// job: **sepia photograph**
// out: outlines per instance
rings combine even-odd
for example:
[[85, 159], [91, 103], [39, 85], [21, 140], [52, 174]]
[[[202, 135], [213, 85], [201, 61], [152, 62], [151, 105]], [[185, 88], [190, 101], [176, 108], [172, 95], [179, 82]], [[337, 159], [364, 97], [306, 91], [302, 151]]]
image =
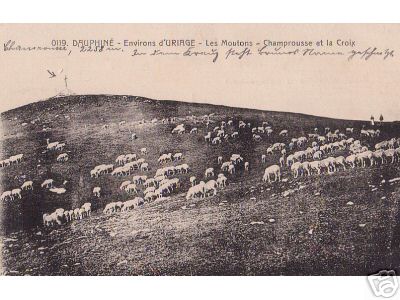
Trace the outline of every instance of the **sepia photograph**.
[[0, 273], [4, 276], [362, 276], [376, 297], [392, 297], [398, 289], [397, 275], [400, 271], [400, 63], [398, 59], [400, 24], [212, 24], [1, 24], [0, 81]]

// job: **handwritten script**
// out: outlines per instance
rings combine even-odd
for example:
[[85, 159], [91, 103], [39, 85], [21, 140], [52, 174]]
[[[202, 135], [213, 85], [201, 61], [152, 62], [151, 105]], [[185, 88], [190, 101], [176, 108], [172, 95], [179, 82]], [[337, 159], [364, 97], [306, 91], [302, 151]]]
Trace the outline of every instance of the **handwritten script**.
[[[94, 55], [109, 54], [125, 55], [132, 58], [138, 59], [141, 57], [169, 57], [202, 58], [207, 59], [214, 64], [219, 61], [238, 60], [242, 61], [254, 57], [301, 57], [316, 58], [320, 57], [343, 58], [349, 62], [357, 60], [366, 61], [377, 59], [384, 61], [395, 58], [395, 50], [387, 48], [383, 49], [373, 46], [355, 49], [353, 43], [351, 49], [345, 48], [321, 47], [316, 46], [312, 47], [295, 47], [279, 46], [273, 47], [256, 43], [251, 43], [244, 47], [240, 46], [231, 47], [227, 46], [217, 46], [218, 43], [205, 46], [203, 42], [195, 43], [196, 42], [176, 44], [173, 47], [169, 46], [159, 46], [155, 42], [142, 47], [138, 47], [126, 46], [120, 42], [112, 43], [78, 43], [75, 45], [69, 45], [64, 39], [59, 43], [52, 42], [51, 45], [23, 45], [13, 40], [7, 40], [3, 45], [2, 52], [9, 53], [44, 52], [49, 53], [53, 52], [64, 53], [69, 56], [80, 54], [90, 54]], [[305, 45], [312, 45], [311, 42]]]

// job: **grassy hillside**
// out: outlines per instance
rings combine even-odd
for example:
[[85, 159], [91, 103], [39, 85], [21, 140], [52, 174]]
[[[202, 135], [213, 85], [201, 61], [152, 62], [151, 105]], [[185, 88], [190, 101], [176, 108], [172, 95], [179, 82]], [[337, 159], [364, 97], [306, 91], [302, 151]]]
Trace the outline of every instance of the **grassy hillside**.
[[[22, 163], [0, 169], [2, 191], [20, 186], [26, 180], [34, 180], [34, 192], [23, 194], [23, 199], [0, 204], [1, 213], [3, 272], [7, 274], [48, 274], [91, 275], [98, 274], [191, 275], [250, 275], [305, 274], [364, 275], [385, 268], [399, 269], [399, 227], [398, 204], [400, 191], [396, 183], [389, 184], [387, 180], [399, 176], [398, 165], [341, 171], [331, 175], [315, 175], [294, 180], [286, 169], [283, 174], [287, 181], [270, 185], [263, 184], [261, 180], [265, 167], [278, 162], [279, 154], [269, 156], [267, 164], [261, 164], [261, 156], [273, 142], [286, 142], [311, 132], [316, 127], [322, 132], [325, 126], [343, 131], [347, 127], [356, 127], [356, 138], [361, 127], [366, 123], [279, 112], [269, 112], [210, 105], [154, 100], [128, 96], [93, 95], [57, 98], [35, 103], [3, 113], [1, 117], [1, 159], [20, 153], [25, 155]], [[153, 176], [158, 167], [157, 158], [164, 152], [182, 152], [192, 172], [179, 176], [183, 183], [183, 187], [168, 200], [149, 203], [132, 212], [105, 216], [100, 212], [107, 202], [131, 198], [119, 189], [121, 182], [128, 179], [108, 175], [90, 179], [90, 170], [98, 164], [113, 163], [119, 154], [136, 153], [145, 146], [150, 153], [144, 157], [151, 167], [150, 171], [134, 173]], [[232, 153], [240, 153], [251, 166], [249, 174], [242, 171], [228, 178], [229, 185], [215, 197], [186, 201], [185, 196], [191, 175], [203, 179], [206, 167], [213, 167], [218, 171], [217, 158], [221, 154], [227, 161]], [[205, 143], [203, 136], [209, 131], [199, 118], [206, 114], [215, 114], [210, 118], [217, 123], [230, 118], [260, 125], [267, 120], [275, 131], [271, 137], [264, 135], [261, 143], [253, 142], [250, 132], [244, 132], [240, 139], [213, 146]], [[95, 211], [92, 217], [53, 229], [41, 227], [42, 214], [60, 207], [67, 209], [78, 207], [85, 202], [91, 202]], [[45, 152], [47, 140], [66, 142], [66, 151], [70, 157], [68, 162], [56, 163], [58, 153]], [[177, 116], [177, 123], [184, 123], [188, 129], [198, 126], [199, 134], [172, 135], [171, 131], [176, 124], [161, 124], [160, 119]], [[363, 140], [363, 144], [372, 145], [378, 141], [398, 135], [400, 126], [393, 123], [385, 123], [380, 127], [382, 134], [378, 140]], [[66, 194], [56, 195], [40, 188], [40, 184], [47, 178], [53, 178], [59, 187], [66, 181]], [[102, 187], [101, 199], [94, 198], [91, 192], [94, 186]], [[289, 130], [289, 137], [279, 137], [278, 132], [283, 129]], [[131, 132], [137, 133], [138, 139], [131, 141]]]

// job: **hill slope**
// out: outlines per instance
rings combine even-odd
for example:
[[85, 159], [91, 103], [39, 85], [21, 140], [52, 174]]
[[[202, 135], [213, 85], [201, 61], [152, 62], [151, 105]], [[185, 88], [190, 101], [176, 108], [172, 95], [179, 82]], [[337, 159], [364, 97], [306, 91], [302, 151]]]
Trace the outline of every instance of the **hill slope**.
[[[355, 127], [356, 131], [368, 124], [361, 122], [340, 120], [289, 113], [261, 111], [210, 105], [156, 100], [127, 96], [88, 95], [57, 98], [28, 105], [2, 114], [1, 159], [23, 152], [25, 158], [21, 163], [0, 169], [2, 191], [19, 186], [27, 179], [34, 180], [34, 192], [24, 194], [21, 200], [1, 204], [1, 221], [3, 236], [3, 271], [8, 274], [170, 274], [199, 275], [306, 274], [363, 275], [385, 268], [397, 269], [399, 260], [398, 187], [386, 181], [398, 176], [398, 167], [394, 165], [340, 171], [332, 175], [316, 175], [294, 179], [285, 169], [282, 176], [288, 180], [267, 186], [261, 180], [265, 167], [278, 162], [279, 154], [270, 155], [265, 165], [261, 163], [261, 156], [273, 142], [283, 142], [288, 144], [291, 138], [307, 135], [317, 127], [321, 133], [325, 127], [343, 130], [347, 127]], [[94, 166], [105, 163], [113, 163], [118, 155], [138, 152], [144, 146], [150, 152], [144, 157], [150, 166], [150, 171], [134, 173], [153, 176], [158, 166], [157, 159], [161, 153], [182, 152], [192, 172], [179, 176], [183, 186], [168, 200], [157, 200], [131, 212], [105, 216], [100, 212], [108, 202], [131, 198], [118, 187], [126, 179], [109, 175], [91, 178], [90, 171]], [[229, 185], [215, 196], [204, 199], [186, 200], [185, 193], [189, 186], [189, 176], [204, 178], [204, 169], [212, 167], [219, 171], [217, 157], [222, 155], [226, 161], [234, 153], [240, 153], [250, 164], [250, 172], [239, 171], [233, 175], [227, 175]], [[270, 136], [262, 135], [262, 142], [254, 142], [250, 132], [244, 132], [239, 139], [209, 146], [204, 140], [204, 136], [209, 130], [200, 117], [211, 114], [212, 126], [232, 118], [235, 124], [241, 119], [256, 125], [267, 120], [275, 132]], [[91, 202], [95, 211], [91, 218], [50, 229], [41, 227], [42, 214], [60, 207], [67, 209], [78, 207], [86, 202]], [[63, 163], [56, 162], [57, 153], [46, 152], [46, 140], [65, 142], [70, 159]], [[56, 195], [39, 187], [46, 178], [54, 178], [56, 186], [66, 186], [66, 194]], [[395, 136], [399, 128], [398, 123], [381, 125], [381, 140]], [[171, 131], [178, 123], [185, 123], [188, 132], [193, 127], [199, 128], [199, 134], [172, 135]], [[94, 186], [101, 186], [102, 194], [100, 198], [93, 197], [92, 190]], [[176, 122], [163, 124], [160, 119], [176, 117]], [[285, 128], [289, 131], [289, 137], [282, 137], [277, 134]], [[369, 147], [379, 140], [363, 140]], [[131, 140], [131, 133], [137, 133], [137, 140]], [[350, 200], [355, 205], [346, 205]]]

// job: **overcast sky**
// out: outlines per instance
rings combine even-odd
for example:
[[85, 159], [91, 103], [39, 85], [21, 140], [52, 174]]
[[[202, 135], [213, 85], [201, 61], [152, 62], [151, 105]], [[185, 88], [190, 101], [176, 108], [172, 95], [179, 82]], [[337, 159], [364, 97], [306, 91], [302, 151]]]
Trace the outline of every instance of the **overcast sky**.
[[[2, 46], [0, 54], [0, 110], [3, 111], [53, 96], [64, 88], [64, 75], [68, 75], [69, 89], [78, 94], [124, 94], [144, 96], [151, 98], [212, 103], [269, 110], [287, 111], [349, 119], [369, 119], [371, 113], [377, 117], [382, 113], [386, 120], [400, 120], [400, 68], [398, 52], [400, 48], [400, 25], [372, 25], [206, 25], [202, 27], [194, 25], [120, 25], [116, 26], [66, 25], [49, 26], [39, 25], [0, 25], [0, 34]], [[127, 54], [83, 54], [74, 52], [69, 57], [64, 53], [20, 53], [3, 51], [3, 44], [10, 39], [24, 45], [49, 45], [52, 39], [67, 39], [112, 38], [116, 40], [130, 39], [157, 40], [164, 38], [193, 38], [198, 41], [222, 39], [260, 41], [267, 40], [309, 40], [332, 39], [355, 40], [357, 51], [376, 46], [380, 49], [394, 49], [395, 57], [391, 59], [372, 58], [367, 61], [356, 59], [349, 61], [343, 57], [271, 57], [264, 58], [257, 56], [226, 60], [222, 59], [222, 52], [227, 48], [221, 48], [220, 57], [216, 63], [211, 63], [211, 58], [163, 57], [131, 57]], [[62, 74], [50, 79], [46, 69], [56, 72], [63, 70]], [[340, 48], [333, 49], [347, 52], [352, 48]]]

